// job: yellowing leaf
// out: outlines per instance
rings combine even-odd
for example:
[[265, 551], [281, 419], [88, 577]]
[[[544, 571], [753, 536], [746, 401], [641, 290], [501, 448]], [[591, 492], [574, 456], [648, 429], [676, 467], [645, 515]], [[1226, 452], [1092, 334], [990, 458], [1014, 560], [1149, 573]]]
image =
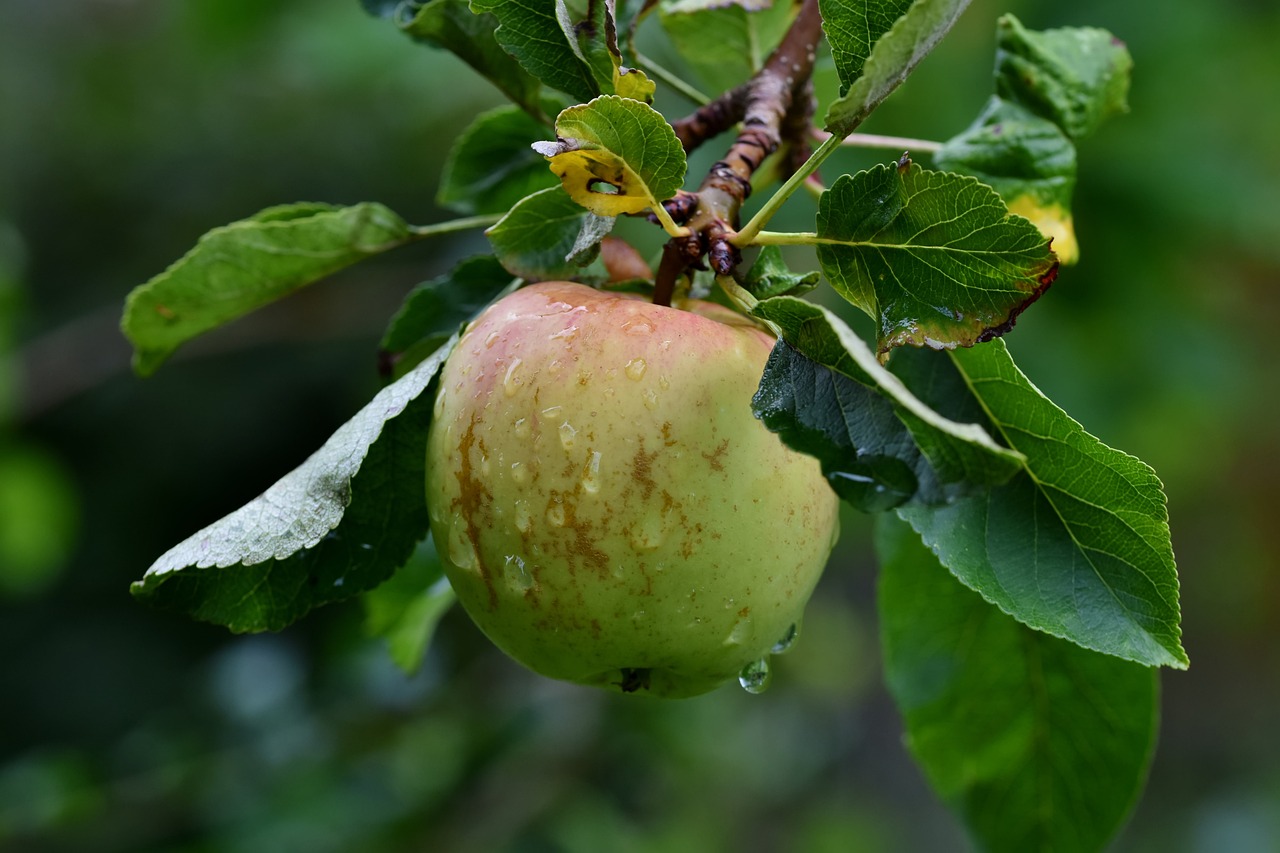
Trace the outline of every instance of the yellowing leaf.
[[653, 203], [641, 179], [618, 157], [607, 151], [589, 151], [577, 150], [558, 154], [551, 158], [551, 170], [560, 178], [565, 189], [575, 202], [601, 217], [638, 213], [648, 208]]
[[657, 85], [642, 71], [638, 69], [622, 67], [615, 67], [614, 76], [614, 90], [619, 96], [643, 102], [647, 104], [652, 104]]
[[559, 115], [556, 122], [557, 141], [535, 143], [533, 149], [551, 160], [550, 166], [574, 201], [599, 216], [614, 216], [652, 210], [662, 218], [665, 214], [660, 202], [675, 194], [683, 182], [686, 165], [684, 151], [673, 130], [659, 112], [636, 100], [615, 96], [601, 96], [586, 104], [568, 108]]
[[1029, 194], [1015, 197], [1006, 202], [1009, 212], [1021, 216], [1033, 222], [1043, 235], [1052, 239], [1051, 248], [1064, 266], [1074, 264], [1078, 259], [1080, 253], [1073, 226], [1073, 218], [1070, 212], [1060, 204], [1043, 202]]

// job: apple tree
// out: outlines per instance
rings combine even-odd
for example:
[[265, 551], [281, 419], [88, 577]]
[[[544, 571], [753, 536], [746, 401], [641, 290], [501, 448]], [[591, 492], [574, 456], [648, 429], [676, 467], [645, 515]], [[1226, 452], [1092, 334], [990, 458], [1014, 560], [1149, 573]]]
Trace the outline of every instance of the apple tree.
[[[535, 0], [364, 0], [365, 9], [406, 34], [404, 49], [449, 50], [510, 100], [457, 133], [436, 197], [460, 218], [414, 225], [382, 204], [285, 203], [206, 233], [187, 254], [129, 295], [123, 321], [139, 375], [150, 375], [182, 344], [337, 271], [406, 244], [483, 228], [491, 250], [410, 291], [380, 345], [384, 388], [305, 462], [257, 498], [163, 553], [132, 587], [137, 599], [241, 632], [281, 630], [321, 605], [358, 598], [406, 670], [420, 664], [438, 618], [458, 600], [497, 645], [538, 672], [611, 690], [686, 697], [735, 680], [754, 693], [768, 685], [770, 655], [788, 650], [835, 537], [837, 501], [875, 516], [883, 667], [915, 760], [982, 850], [1098, 850], [1112, 837], [1139, 797], [1154, 750], [1160, 667], [1184, 668], [1177, 580], [1161, 483], [1149, 466], [1093, 437], [1022, 374], [1002, 339], [1080, 256], [1071, 213], [1077, 146], [1126, 105], [1131, 57], [1111, 32], [1083, 27], [1036, 31], [1009, 15], [998, 19], [993, 94], [973, 122], [942, 142], [861, 134], [860, 127], [947, 34], [968, 0]], [[852, 146], [885, 149], [884, 162], [853, 174], [819, 173], [834, 153]], [[808, 230], [769, 230], [782, 208], [813, 223]], [[649, 55], [656, 43], [681, 62], [673, 71]], [[688, 157], [701, 149], [717, 159], [692, 175]]]

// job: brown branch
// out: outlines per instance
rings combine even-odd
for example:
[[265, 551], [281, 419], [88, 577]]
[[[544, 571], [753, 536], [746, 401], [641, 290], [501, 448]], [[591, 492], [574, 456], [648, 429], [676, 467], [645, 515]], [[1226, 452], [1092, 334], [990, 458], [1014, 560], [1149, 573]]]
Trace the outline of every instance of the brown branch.
[[690, 236], [671, 240], [671, 252], [664, 251], [663, 268], [683, 260], [686, 265], [671, 276], [671, 281], [705, 254], [714, 273], [729, 276], [742, 258], [739, 251], [728, 241], [734, 235], [741, 206], [751, 192], [751, 178], [763, 161], [786, 141], [803, 147], [805, 132], [812, 108], [811, 80], [817, 44], [822, 34], [818, 0], [805, 0], [778, 47], [752, 79], [677, 123], [677, 135], [688, 151], [740, 120], [743, 127], [723, 158], [712, 166], [696, 194], [697, 204], [687, 218]]
[[695, 150], [708, 140], [728, 130], [744, 119], [745, 114], [749, 84], [743, 84], [722, 94], [714, 100], [704, 105], [688, 116], [671, 124], [687, 155]]

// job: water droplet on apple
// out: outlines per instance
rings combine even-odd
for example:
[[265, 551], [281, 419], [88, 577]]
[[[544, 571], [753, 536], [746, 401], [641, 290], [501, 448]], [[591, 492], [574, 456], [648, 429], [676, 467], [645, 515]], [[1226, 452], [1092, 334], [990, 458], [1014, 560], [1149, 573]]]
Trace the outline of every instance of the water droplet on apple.
[[564, 340], [566, 343], [572, 340], [576, 335], [578, 330], [577, 326], [569, 326], [559, 331], [550, 335], [550, 340]]
[[527, 466], [520, 462], [513, 462], [510, 467], [512, 481], [518, 485], [522, 485], [527, 482], [528, 476], [528, 471]]
[[668, 390], [670, 386], [670, 382], [669, 378], [665, 375], [659, 375], [659, 384], [660, 388], [664, 390]]
[[783, 637], [778, 640], [770, 650], [771, 654], [783, 654], [789, 651], [794, 645], [799, 635], [799, 623], [792, 623]]
[[653, 332], [653, 327], [645, 321], [630, 321], [624, 325], [624, 329], [628, 334], [635, 335], [647, 335]]
[[566, 450], [570, 450], [573, 446], [578, 432], [567, 420], [559, 426], [559, 433], [562, 446]]
[[771, 672], [767, 659], [763, 658], [759, 660], [749, 664], [742, 669], [739, 676], [739, 682], [743, 689], [752, 694], [759, 694], [764, 692], [768, 687], [771, 681]]
[[518, 530], [523, 533], [528, 533], [531, 528], [531, 515], [528, 502], [527, 500], [519, 499], [514, 502], [514, 508], [515, 524]]
[[519, 555], [506, 555], [504, 565], [504, 573], [510, 586], [521, 592], [528, 590], [533, 586], [533, 579], [526, 569], [525, 561]]
[[751, 634], [751, 625], [749, 621], [745, 620], [739, 620], [724, 641], [724, 646], [736, 646], [741, 645], [749, 639]]
[[593, 451], [588, 462], [583, 476], [581, 481], [583, 489], [590, 494], [594, 494], [598, 493], [600, 488], [599, 475], [601, 453], [597, 451]]
[[448, 545], [448, 558], [458, 568], [464, 570], [474, 569], [478, 563], [475, 547], [470, 538], [465, 521], [456, 517], [450, 529]]
[[628, 378], [634, 381], [639, 381], [643, 376], [647, 368], [647, 362], [642, 358], [634, 358], [628, 362], [625, 368], [625, 372]]
[[563, 527], [566, 519], [564, 506], [561, 498], [557, 497], [552, 498], [547, 507], [546, 512], [546, 519], [549, 524], [555, 527]]
[[493, 331], [485, 338], [484, 344], [486, 348], [492, 348], [499, 339], [500, 335], [498, 331]]
[[528, 438], [531, 432], [531, 428], [526, 418], [521, 417], [515, 420], [513, 426], [514, 432], [517, 438], [524, 439]]
[[644, 406], [650, 410], [655, 410], [658, 405], [658, 398], [656, 392], [651, 388], [646, 388], [642, 396]]
[[558, 359], [553, 359], [548, 363], [547, 368], [548, 374], [552, 376], [558, 376], [563, 370], [564, 365], [562, 361]]
[[513, 397], [520, 389], [522, 382], [518, 375], [518, 371], [523, 362], [521, 358], [515, 358], [508, 367], [503, 380], [503, 384], [504, 392], [507, 397]]

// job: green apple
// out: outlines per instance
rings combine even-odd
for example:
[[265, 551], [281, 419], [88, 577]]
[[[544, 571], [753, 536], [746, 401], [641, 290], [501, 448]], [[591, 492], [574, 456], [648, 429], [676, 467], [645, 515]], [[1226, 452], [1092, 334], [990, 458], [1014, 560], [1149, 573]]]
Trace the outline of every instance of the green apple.
[[577, 683], [678, 698], [707, 692], [757, 662], [794, 630], [838, 535], [837, 501], [814, 459], [789, 450], [752, 415], [750, 402], [775, 339], [748, 319], [722, 306], [691, 300], [671, 308], [573, 283], [547, 282], [522, 288], [491, 306], [469, 326], [442, 370], [427, 447], [427, 496], [432, 532], [458, 599], [483, 632], [506, 653], [540, 674]]

